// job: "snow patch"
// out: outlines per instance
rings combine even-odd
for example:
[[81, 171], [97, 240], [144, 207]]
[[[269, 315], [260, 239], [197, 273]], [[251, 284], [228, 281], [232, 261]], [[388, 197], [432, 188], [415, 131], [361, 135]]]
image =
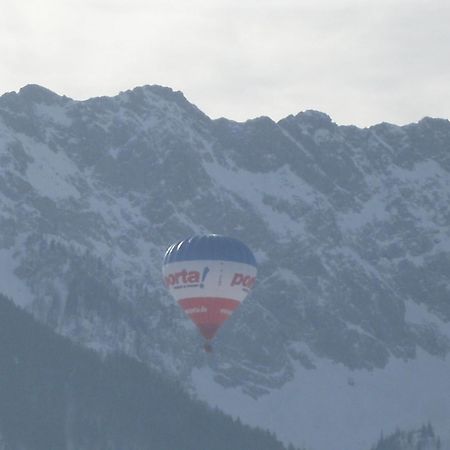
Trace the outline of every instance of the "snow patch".
[[405, 321], [412, 324], [425, 325], [430, 325], [434, 326], [436, 330], [439, 330], [440, 334], [446, 337], [450, 340], [450, 322], [445, 322], [428, 310], [425, 304], [418, 304], [410, 300], [407, 301], [405, 301]]
[[306, 204], [315, 205], [323, 200], [320, 195], [286, 166], [269, 173], [256, 173], [237, 168], [227, 168], [215, 162], [204, 162], [204, 166], [213, 181], [220, 185], [220, 190], [233, 193], [241, 197], [245, 194], [245, 198], [261, 215], [273, 232], [283, 238], [301, 235], [305, 233], [303, 221], [295, 220], [283, 210], [278, 210], [267, 202], [267, 198], [282, 199], [292, 205], [302, 202]]
[[37, 114], [40, 118], [48, 120], [53, 123], [66, 127], [70, 127], [72, 123], [72, 119], [67, 115], [67, 110], [65, 106], [58, 105], [54, 104], [47, 104], [41, 103], [35, 106]]
[[80, 198], [80, 193], [74, 186], [70, 178], [80, 173], [74, 163], [64, 153], [51, 151], [47, 146], [31, 140], [23, 136], [22, 142], [26, 143], [24, 146], [34, 161], [27, 166], [27, 180], [37, 191], [42, 196], [55, 200], [68, 198], [69, 197]]
[[450, 438], [448, 419], [450, 415], [450, 359], [439, 359], [420, 351], [416, 360], [406, 361], [392, 359], [384, 369], [369, 371], [363, 370], [353, 371], [342, 365], [316, 359], [314, 363], [318, 369], [308, 370], [301, 366], [296, 367], [294, 379], [279, 389], [273, 390], [268, 394], [255, 400], [247, 395], [239, 388], [225, 388], [215, 381], [211, 368], [195, 369], [192, 373], [192, 384], [199, 398], [250, 425], [265, 428], [273, 432], [286, 443], [291, 442], [312, 450], [326, 450], [335, 449], [358, 450], [369, 449], [378, 439], [382, 430], [387, 435], [398, 427], [407, 430], [419, 427], [429, 421], [445, 441]]
[[22, 307], [26, 307], [32, 303], [34, 297], [30, 290], [27, 287], [24, 281], [19, 278], [15, 273], [15, 271], [17, 264], [13, 255], [13, 250], [4, 249], [0, 249], [0, 292], [9, 297], [17, 304]]
[[342, 230], [355, 231], [359, 230], [368, 224], [373, 224], [373, 223], [386, 221], [390, 218], [390, 214], [386, 210], [386, 201], [383, 195], [376, 193], [367, 201], [362, 205], [360, 210], [338, 215], [338, 220]]

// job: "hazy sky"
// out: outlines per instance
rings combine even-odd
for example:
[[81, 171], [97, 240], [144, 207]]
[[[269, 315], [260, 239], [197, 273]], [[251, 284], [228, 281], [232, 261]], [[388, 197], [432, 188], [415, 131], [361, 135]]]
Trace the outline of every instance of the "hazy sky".
[[276, 120], [306, 109], [314, 109], [328, 113], [336, 123], [366, 126], [383, 121], [401, 124], [416, 121], [425, 116], [450, 118], [450, 1], [444, 0], [100, 0], [0, 0], [0, 94], [34, 83], [76, 99], [85, 99], [93, 96], [110, 95], [144, 84], [160, 84], [183, 92], [188, 99], [212, 118], [223, 117], [241, 121], [266, 114]]

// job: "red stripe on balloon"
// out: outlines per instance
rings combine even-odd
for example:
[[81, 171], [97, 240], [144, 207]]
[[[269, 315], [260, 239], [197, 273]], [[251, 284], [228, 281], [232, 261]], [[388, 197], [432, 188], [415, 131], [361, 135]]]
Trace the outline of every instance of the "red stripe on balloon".
[[178, 301], [179, 305], [197, 326], [202, 334], [207, 340], [212, 339], [224, 321], [228, 319], [232, 312], [239, 306], [240, 302], [236, 300], [232, 299], [216, 297], [196, 297], [192, 298], [185, 298]]

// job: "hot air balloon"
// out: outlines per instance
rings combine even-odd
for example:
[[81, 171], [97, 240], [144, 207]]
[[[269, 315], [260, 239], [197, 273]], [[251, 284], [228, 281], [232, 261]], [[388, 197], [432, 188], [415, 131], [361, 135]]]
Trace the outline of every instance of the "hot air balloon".
[[257, 271], [255, 257], [249, 248], [242, 242], [234, 238], [214, 234], [194, 236], [171, 245], [165, 253], [163, 264], [163, 275], [165, 285], [180, 306], [196, 325], [206, 340], [205, 350], [211, 351], [210, 343], [223, 323], [227, 320], [248, 294], [255, 283]]

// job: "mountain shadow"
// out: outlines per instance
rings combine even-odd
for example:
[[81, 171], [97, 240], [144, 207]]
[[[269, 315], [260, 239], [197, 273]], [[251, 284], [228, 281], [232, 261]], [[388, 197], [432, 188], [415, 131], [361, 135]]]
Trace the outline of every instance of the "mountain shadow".
[[178, 450], [227, 450], [231, 449], [250, 450], [285, 450], [284, 446], [271, 433], [249, 427], [189, 397], [178, 384], [164, 378], [141, 363], [123, 355], [101, 356], [93, 351], [85, 349], [62, 337], [39, 323], [4, 296], [0, 294], [0, 448], [11, 450], [62, 450], [66, 449], [91, 450]]

